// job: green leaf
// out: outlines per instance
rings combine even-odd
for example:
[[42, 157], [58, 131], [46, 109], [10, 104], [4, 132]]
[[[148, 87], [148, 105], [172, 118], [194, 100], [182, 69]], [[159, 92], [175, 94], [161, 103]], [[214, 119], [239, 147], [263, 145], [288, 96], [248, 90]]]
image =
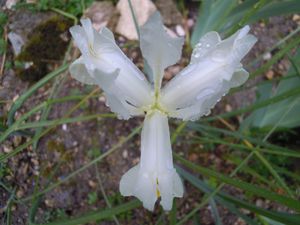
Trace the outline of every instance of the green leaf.
[[214, 219], [216, 225], [222, 225], [222, 221], [219, 215], [218, 209], [214, 199], [212, 197], [209, 202], [211, 208], [212, 216]]
[[219, 28], [223, 25], [226, 20], [227, 15], [229, 14], [233, 7], [234, 7], [238, 4], [236, 0], [218, 0], [214, 1], [210, 0], [203, 0], [200, 7], [199, 14], [191, 39], [192, 46], [196, 45], [200, 38], [206, 33], [210, 31], [219, 31]]
[[[296, 127], [300, 125], [300, 93], [297, 95], [291, 96], [284, 99], [276, 103], [262, 108], [253, 112], [245, 121], [242, 125], [243, 129], [248, 128], [257, 128], [265, 130], [268, 130], [274, 126], [274, 124], [277, 124], [278, 129], [288, 128], [292, 128]], [[288, 91], [292, 89], [300, 89], [300, 73], [299, 76], [296, 76], [289, 79], [285, 79], [280, 81], [276, 89], [275, 93], [272, 93], [272, 84], [263, 85], [258, 88], [258, 94], [257, 102], [261, 102], [267, 99], [277, 97]], [[295, 65], [300, 64], [300, 48], [297, 53], [291, 60]], [[290, 77], [293, 74], [298, 73], [297, 66], [293, 66], [295, 67], [291, 67], [286, 77]]]
[[267, 199], [277, 202], [290, 208], [295, 210], [300, 211], [300, 205], [298, 201], [294, 199], [281, 195], [275, 193], [265, 189], [249, 183], [239, 180], [235, 178], [231, 178], [227, 176], [207, 168], [202, 167], [198, 165], [196, 165], [183, 158], [177, 154], [174, 154], [174, 157], [186, 166], [195, 171], [200, 173], [205, 176], [209, 177], [213, 177], [219, 180], [220, 181], [233, 186], [241, 189], [254, 195], [266, 198]]
[[[292, 214], [272, 211], [257, 207], [255, 204], [248, 203], [244, 201], [230, 195], [220, 190], [215, 196], [215, 200], [226, 207], [231, 206], [230, 204], [234, 204], [236, 206], [246, 209], [263, 216], [270, 218], [275, 221], [281, 222], [287, 225], [293, 225], [297, 224], [300, 219], [300, 214]], [[207, 193], [213, 193], [213, 188], [208, 186], [208, 185], [196, 177], [189, 173], [183, 169], [177, 167], [176, 169], [179, 174], [197, 188]], [[246, 224], [258, 224], [257, 222], [244, 215], [238, 211], [238, 215], [248, 223]]]
[[[260, 146], [266, 148], [261, 151], [280, 155], [281, 151], [283, 155], [293, 157], [297, 157], [297, 159], [300, 155], [300, 153], [296, 151], [291, 150], [287, 148], [268, 143], [268, 142], [255, 138], [247, 136], [238, 131], [231, 131], [224, 129], [219, 128], [206, 125], [204, 125], [201, 123], [190, 123], [192, 122], [188, 123], [188, 127], [192, 129], [200, 132], [205, 134], [205, 132], [217, 132], [224, 135], [236, 138], [238, 140], [246, 140], [252, 143]], [[224, 141], [219, 141], [222, 139], [215, 137], [217, 136], [213, 136], [214, 139], [220, 143], [224, 143]], [[232, 144], [231, 143], [232, 146], [241, 147], [240, 145]], [[245, 148], [250, 150], [249, 146], [248, 148]], [[261, 149], [256, 149], [259, 150]]]
[[129, 211], [142, 205], [141, 204], [138, 200], [134, 200], [127, 203], [118, 206], [113, 208], [101, 210], [102, 211], [97, 210], [78, 217], [76, 218], [70, 218], [66, 220], [59, 221], [45, 224], [46, 225], [70, 225], [87, 224], [87, 223], [99, 221], [105, 219], [110, 219], [112, 216], [117, 215], [124, 212]]

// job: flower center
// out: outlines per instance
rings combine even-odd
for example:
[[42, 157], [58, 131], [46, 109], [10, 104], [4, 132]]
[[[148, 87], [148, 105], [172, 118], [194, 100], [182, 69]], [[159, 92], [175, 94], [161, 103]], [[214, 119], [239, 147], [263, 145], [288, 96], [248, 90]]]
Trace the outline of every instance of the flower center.
[[97, 53], [94, 49], [92, 44], [90, 43], [88, 44], [89, 52], [90, 54], [96, 58], [100, 58], [99, 55], [98, 53], [97, 55]]
[[155, 111], [159, 111], [159, 112], [168, 116], [168, 112], [166, 108], [162, 105], [160, 101], [160, 97], [159, 93], [155, 92], [153, 97], [154, 99], [153, 103], [150, 105], [143, 107], [142, 110], [148, 115], [149, 115], [155, 112]]

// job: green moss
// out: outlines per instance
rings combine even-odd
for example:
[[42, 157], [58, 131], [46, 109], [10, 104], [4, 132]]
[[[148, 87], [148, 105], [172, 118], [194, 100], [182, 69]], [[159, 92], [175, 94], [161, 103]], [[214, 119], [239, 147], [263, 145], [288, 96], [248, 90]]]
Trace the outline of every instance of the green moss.
[[53, 16], [33, 29], [31, 33], [28, 37], [27, 44], [23, 47], [22, 52], [17, 56], [16, 60], [23, 62], [33, 62], [33, 66], [23, 70], [18, 69], [17, 73], [23, 80], [32, 81], [36, 81], [40, 79], [49, 72], [48, 69], [48, 64], [52, 64], [56, 63], [63, 58], [68, 46], [68, 40], [64, 40], [62, 36], [68, 29], [72, 24], [72, 22], [60, 16]]
[[47, 149], [51, 151], [57, 152], [61, 154], [64, 154], [66, 151], [64, 144], [61, 142], [60, 142], [53, 140], [49, 140], [47, 143]]

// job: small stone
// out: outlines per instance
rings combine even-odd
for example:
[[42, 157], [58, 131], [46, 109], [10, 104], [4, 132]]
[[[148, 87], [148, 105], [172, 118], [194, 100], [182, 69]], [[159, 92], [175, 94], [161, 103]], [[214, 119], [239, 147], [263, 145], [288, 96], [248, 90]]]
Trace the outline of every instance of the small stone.
[[67, 131], [68, 130], [67, 125], [67, 124], [63, 124], [62, 126], [62, 130]]
[[227, 112], [231, 112], [232, 110], [232, 109], [231, 105], [227, 104], [225, 106], [225, 111]]
[[256, 202], [256, 206], [258, 207], [262, 207], [263, 205], [263, 201], [261, 199], [257, 199]]
[[91, 188], [95, 188], [97, 185], [97, 183], [92, 180], [90, 180], [89, 179], [88, 184]]
[[3, 151], [6, 153], [9, 153], [13, 150], [11, 146], [4, 145], [3, 147]]
[[108, 1], [102, 1], [100, 2], [93, 2], [91, 6], [86, 10], [85, 15], [87, 17], [91, 19], [94, 29], [96, 29], [98, 31], [103, 27], [107, 26], [108, 22], [109, 21], [112, 14], [113, 14], [114, 8], [112, 2]]
[[135, 164], [135, 165], [139, 163], [140, 162], [140, 158], [137, 158], [133, 159], [133, 164]]
[[38, 166], [39, 164], [38, 160], [33, 158], [31, 158], [31, 162], [35, 165], [33, 166]]
[[280, 70], [284, 70], [284, 65], [280, 62], [278, 65], [278, 67]]
[[19, 55], [23, 46], [25, 42], [21, 35], [18, 34], [14, 32], [9, 32], [8, 34], [8, 38], [12, 46], [13, 51], [15, 56]]
[[187, 21], [187, 25], [190, 29], [191, 28], [193, 27], [195, 23], [193, 19], [188, 19]]
[[7, 0], [5, 4], [6, 8], [8, 9], [12, 9], [13, 7], [14, 6], [15, 6], [18, 1], [19, 0]]
[[122, 153], [123, 158], [127, 159], [126, 158], [128, 157], [128, 151], [126, 150], [125, 149]]
[[100, 96], [99, 99], [100, 102], [105, 102], [106, 100], [104, 96]]
[[21, 189], [20, 189], [16, 192], [16, 196], [19, 198], [23, 197], [24, 195], [24, 191]]
[[269, 70], [266, 74], [266, 76], [268, 80], [272, 80], [274, 77], [274, 72], [271, 70]]
[[191, 153], [188, 157], [190, 161], [194, 161], [193, 162], [197, 161], [199, 157], [198, 158], [198, 154], [194, 153]]
[[43, 202], [45, 202], [46, 206], [50, 207], [54, 207], [54, 203], [53, 200], [47, 199]]
[[296, 14], [294, 14], [292, 18], [293, 21], [297, 22], [298, 26], [300, 23], [300, 15]]
[[182, 26], [181, 25], [177, 25], [175, 29], [176, 29], [176, 33], [180, 36], [185, 36], [185, 32]]
[[268, 52], [263, 55], [263, 59], [266, 61], [271, 59], [272, 58], [272, 54], [269, 52]]
[[[128, 0], [120, 0], [117, 5], [117, 9], [120, 13], [120, 17], [116, 27], [116, 32], [117, 32], [125, 37], [130, 40], [137, 40], [138, 36], [135, 27], [128, 2]], [[139, 24], [141, 27], [156, 10], [156, 6], [154, 4], [151, 0], [131, 0], [132, 6], [135, 13], [135, 15]]]
[[158, 10], [161, 14], [163, 18], [163, 22], [164, 24], [172, 26], [173, 25], [179, 24], [182, 22], [183, 18], [176, 4], [176, 1], [170, 0], [155, 0], [155, 5], [157, 6]]

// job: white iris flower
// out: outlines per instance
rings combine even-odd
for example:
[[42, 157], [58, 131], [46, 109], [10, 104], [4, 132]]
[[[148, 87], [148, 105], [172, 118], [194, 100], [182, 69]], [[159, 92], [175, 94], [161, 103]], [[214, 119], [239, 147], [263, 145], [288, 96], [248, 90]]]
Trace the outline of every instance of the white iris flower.
[[201, 38], [193, 51], [190, 64], [161, 89], [164, 70], [169, 66], [174, 64], [180, 59], [182, 47], [184, 42], [183, 38], [172, 38], [166, 32], [163, 26], [160, 15], [156, 11], [140, 29], [140, 45], [143, 57], [151, 68], [152, 74], [148, 81], [143, 74], [124, 54], [116, 44], [112, 32], [105, 27], [98, 32], [93, 29], [90, 19], [81, 19], [82, 26], [73, 26], [70, 30], [75, 42], [82, 54], [70, 67], [71, 75], [81, 83], [98, 85], [102, 88], [106, 96], [107, 104], [121, 119], [128, 119], [133, 116], [145, 115], [145, 119], [141, 139], [141, 162], [124, 174], [120, 182], [120, 193], [125, 196], [135, 196], [142, 201], [145, 208], [153, 211], [156, 200], [161, 197], [160, 203], [165, 210], [171, 210], [174, 197], [182, 197], [184, 190], [182, 182], [173, 165], [172, 153], [168, 123], [168, 116], [185, 120], [195, 120], [204, 115], [209, 114], [210, 110], [232, 87], [236, 87], [244, 83], [248, 77], [248, 72], [243, 69], [240, 61], [249, 51], [256, 42], [256, 37], [248, 34], [250, 27], [246, 26], [227, 39], [222, 40], [217, 32], [209, 32]]

